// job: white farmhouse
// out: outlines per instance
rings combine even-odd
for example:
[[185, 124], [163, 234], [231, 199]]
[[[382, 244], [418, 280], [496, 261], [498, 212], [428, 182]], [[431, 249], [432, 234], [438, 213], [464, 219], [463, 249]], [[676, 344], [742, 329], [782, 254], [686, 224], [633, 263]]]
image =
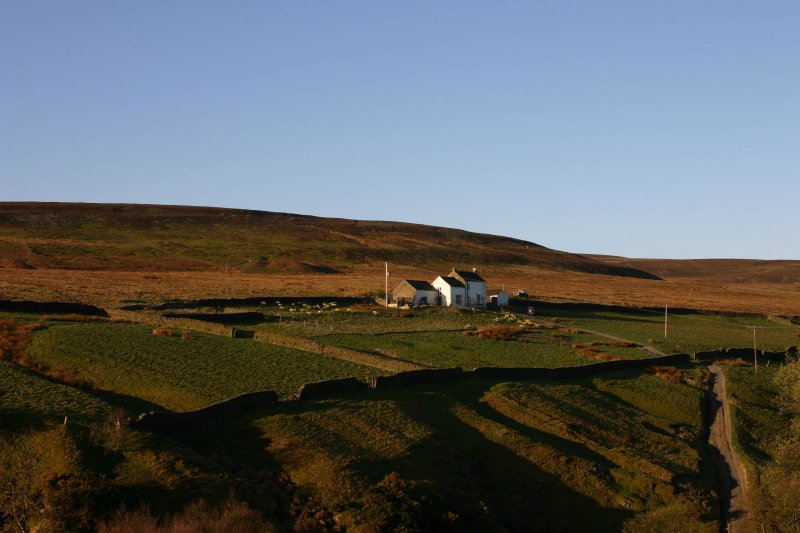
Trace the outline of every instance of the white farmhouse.
[[477, 272], [477, 268], [470, 271], [459, 271], [454, 268], [448, 276], [458, 279], [464, 285], [465, 289], [465, 305], [472, 307], [485, 307], [487, 303], [487, 290], [485, 281]]
[[439, 276], [431, 283], [440, 295], [436, 305], [455, 307], [464, 307], [466, 300], [466, 289], [463, 283], [454, 277], [444, 276]]

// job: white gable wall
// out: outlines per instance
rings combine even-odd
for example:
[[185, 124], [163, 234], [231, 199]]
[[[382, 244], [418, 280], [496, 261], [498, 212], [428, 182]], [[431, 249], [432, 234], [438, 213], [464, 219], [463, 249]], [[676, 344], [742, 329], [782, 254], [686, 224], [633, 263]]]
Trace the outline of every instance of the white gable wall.
[[[431, 284], [441, 292], [442, 300], [441, 305], [448, 306], [461, 307], [465, 305], [466, 300], [465, 293], [465, 289], [461, 287], [453, 287], [443, 280], [442, 276], [438, 276]], [[460, 296], [461, 304], [457, 303], [457, 296]]]
[[470, 306], [483, 305], [487, 304], [487, 296], [486, 283], [481, 281], [468, 281], [464, 284], [466, 285], [466, 290]]
[[[431, 306], [436, 305], [436, 300], [437, 292], [428, 290], [416, 290], [412, 306], [427, 305]], [[425, 302], [423, 302], [423, 298], [426, 298]]]

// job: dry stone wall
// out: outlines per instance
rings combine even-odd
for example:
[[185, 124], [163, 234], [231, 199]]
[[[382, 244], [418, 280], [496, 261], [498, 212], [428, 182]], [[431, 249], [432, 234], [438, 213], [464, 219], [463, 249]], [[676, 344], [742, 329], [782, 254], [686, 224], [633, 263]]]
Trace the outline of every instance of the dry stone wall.
[[354, 377], [327, 380], [305, 384], [300, 387], [296, 395], [300, 399], [304, 400], [313, 399], [335, 398], [350, 393], [359, 391], [368, 388], [368, 384]]
[[453, 381], [466, 378], [497, 380], [570, 379], [591, 376], [607, 372], [646, 367], [654, 365], [677, 364], [689, 362], [692, 357], [688, 354], [676, 354], [651, 358], [610, 361], [575, 367], [551, 368], [519, 368], [481, 367], [466, 371], [462, 368], [422, 369], [400, 372], [390, 376], [378, 376], [369, 385], [353, 377], [321, 381], [304, 384], [292, 398], [280, 402], [275, 391], [268, 391], [249, 393], [190, 412], [153, 412], [142, 414], [134, 423], [135, 428], [176, 436], [200, 434], [214, 429], [246, 411], [299, 401], [339, 398], [347, 394], [370, 389], [384, 389], [409, 387], [421, 384]]
[[262, 391], [245, 394], [192, 411], [184, 412], [151, 412], [142, 414], [134, 422], [135, 428], [171, 435], [182, 435], [202, 433], [218, 427], [235, 417], [245, 412], [278, 404], [279, 400], [277, 393], [273, 391]]
[[[753, 358], [754, 354], [753, 348], [729, 348], [710, 351], [702, 351], [694, 353], [694, 359], [701, 361], [711, 361], [719, 359], [730, 359], [741, 358], [747, 360]], [[771, 361], [782, 362], [786, 360], [787, 356], [796, 356], [798, 352], [797, 346], [792, 346], [783, 351], [771, 351], [757, 350], [759, 361]]]

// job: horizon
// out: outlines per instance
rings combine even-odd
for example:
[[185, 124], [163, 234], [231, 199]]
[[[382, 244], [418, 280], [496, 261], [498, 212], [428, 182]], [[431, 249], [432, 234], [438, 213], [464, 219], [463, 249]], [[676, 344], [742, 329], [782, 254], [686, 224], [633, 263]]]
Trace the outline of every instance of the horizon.
[[0, 86], [0, 180], [6, 201], [113, 203], [210, 206], [365, 220], [401, 221], [506, 236], [573, 253], [634, 258], [800, 260], [800, 241], [785, 239], [783, 228], [795, 227], [800, 184], [800, 73], [793, 64], [800, 51], [800, 6], [786, 1], [763, 6], [715, 1], [699, 5], [684, 0], [659, 7], [626, 1], [607, 6], [588, 2], [511, 6], [467, 4], [266, 4], [248, 1], [235, 7], [185, 1], [118, 6], [92, 1], [76, 4], [8, 2], [0, 7], [0, 68], [8, 81]]

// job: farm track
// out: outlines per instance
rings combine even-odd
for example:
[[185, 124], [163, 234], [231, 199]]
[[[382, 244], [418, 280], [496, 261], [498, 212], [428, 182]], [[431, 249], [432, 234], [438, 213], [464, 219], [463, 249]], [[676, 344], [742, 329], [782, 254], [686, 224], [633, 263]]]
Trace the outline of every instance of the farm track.
[[[641, 350], [654, 356], [664, 356], [668, 355], [664, 353], [652, 346], [632, 341], [619, 337], [597, 331], [569, 326], [569, 328], [580, 332], [594, 335], [609, 339], [610, 340], [625, 342], [629, 342], [637, 345], [636, 347]], [[546, 325], [556, 327], [563, 327], [563, 325], [557, 323], [539, 319], [536, 320]]]
[[719, 366], [713, 364], [708, 366], [713, 378], [713, 389], [707, 392], [708, 410], [709, 444], [719, 452], [715, 455], [718, 477], [719, 491], [723, 522], [728, 527], [722, 529], [730, 533], [755, 531], [754, 526], [749, 518], [750, 502], [747, 484], [746, 472], [732, 445], [732, 429], [729, 402], [727, 395], [725, 375]]

